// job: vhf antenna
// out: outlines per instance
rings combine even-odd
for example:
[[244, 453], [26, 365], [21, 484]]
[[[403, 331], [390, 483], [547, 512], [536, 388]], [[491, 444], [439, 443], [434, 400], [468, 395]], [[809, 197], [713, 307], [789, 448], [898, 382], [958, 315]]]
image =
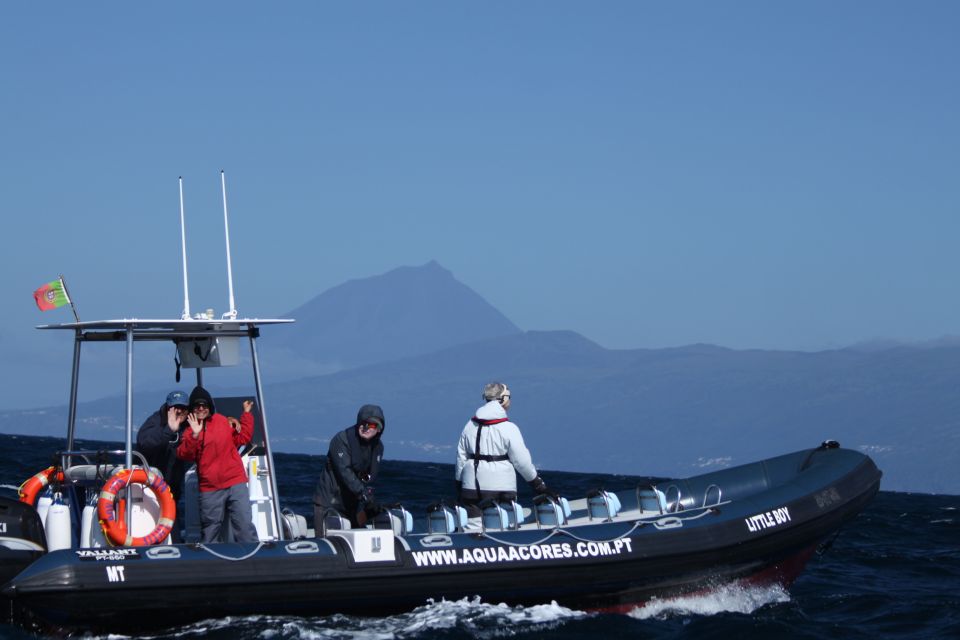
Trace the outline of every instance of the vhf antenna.
[[236, 319], [237, 315], [234, 298], [231, 260], [229, 231], [226, 190], [225, 181], [225, 173], [221, 169], [221, 175], [224, 215], [224, 221], [226, 249], [229, 301], [229, 311], [223, 314], [223, 319]]
[[181, 317], [182, 321], [191, 319], [190, 312], [187, 270], [187, 259], [185, 235], [184, 196], [183, 198], [183, 180], [181, 175], [179, 178], [180, 212], [182, 255], [183, 277], [184, 299], [184, 306]]

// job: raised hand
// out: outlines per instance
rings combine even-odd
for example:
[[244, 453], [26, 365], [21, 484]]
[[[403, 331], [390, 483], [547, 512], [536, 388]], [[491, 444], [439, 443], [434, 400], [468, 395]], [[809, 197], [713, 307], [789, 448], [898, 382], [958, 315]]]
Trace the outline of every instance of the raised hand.
[[199, 420], [194, 413], [190, 413], [187, 417], [188, 423], [195, 437], [199, 435], [199, 434], [202, 429], [202, 424]]
[[180, 411], [174, 407], [169, 407], [167, 413], [167, 424], [171, 431], [176, 432], [179, 430], [181, 422], [181, 415]]

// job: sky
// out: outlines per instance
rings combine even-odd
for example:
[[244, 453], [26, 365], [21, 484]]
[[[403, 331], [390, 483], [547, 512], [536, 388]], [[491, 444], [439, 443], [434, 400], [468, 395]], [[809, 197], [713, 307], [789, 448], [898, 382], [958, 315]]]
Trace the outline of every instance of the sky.
[[36, 331], [35, 325], [70, 320], [67, 309], [39, 313], [30, 293], [62, 272], [83, 319], [179, 316], [183, 306], [177, 178], [183, 175], [192, 308], [227, 309], [220, 170], [226, 171], [235, 294], [240, 315], [279, 316], [338, 283], [436, 259], [523, 329], [572, 329], [608, 348], [655, 348], [707, 342], [737, 349], [822, 350], [880, 338], [922, 342], [960, 333], [957, 238], [960, 234], [960, 4], [953, 2], [561, 2], [323, 2], [3, 3], [0, 7], [0, 180], [4, 249], [0, 254], [0, 283], [5, 319], [0, 332], [0, 409], [63, 403], [70, 336]]

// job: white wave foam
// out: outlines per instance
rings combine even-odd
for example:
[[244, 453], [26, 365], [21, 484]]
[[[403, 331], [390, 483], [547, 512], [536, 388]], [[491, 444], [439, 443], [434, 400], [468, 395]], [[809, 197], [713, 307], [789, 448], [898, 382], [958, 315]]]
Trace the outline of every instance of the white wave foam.
[[457, 601], [433, 601], [409, 613], [382, 619], [380, 623], [386, 627], [394, 629], [398, 638], [413, 637], [441, 629], [461, 628], [477, 637], [492, 637], [510, 635], [536, 627], [553, 626], [565, 620], [584, 617], [588, 614], [560, 606], [555, 602], [527, 607], [485, 603], [476, 597], [472, 599], [465, 598]]
[[112, 633], [103, 635], [84, 635], [84, 640], [129, 640], [134, 637], [140, 640], [154, 640], [166, 638], [180, 638], [185, 639], [197, 637], [202, 638], [213, 632], [230, 629], [244, 621], [254, 621], [267, 619], [263, 616], [251, 616], [249, 617], [227, 617], [219, 619], [209, 619], [184, 626], [176, 630], [168, 630], [153, 634], [140, 634], [133, 636]]
[[[485, 603], [477, 598], [455, 601], [432, 601], [408, 613], [384, 617], [367, 618], [340, 614], [313, 618], [261, 616], [237, 617], [203, 621], [155, 636], [139, 636], [144, 640], [167, 638], [183, 640], [205, 637], [212, 633], [219, 637], [225, 632], [234, 634], [242, 631], [243, 637], [255, 637], [265, 640], [399, 640], [431, 637], [438, 631], [452, 629], [461, 631], [475, 638], [497, 638], [556, 627], [568, 619], [585, 618], [588, 614], [563, 607], [555, 603], [527, 607]], [[124, 640], [130, 636], [109, 635], [100, 637], [106, 640]]]
[[734, 584], [722, 586], [705, 593], [666, 599], [655, 598], [629, 613], [629, 616], [638, 619], [663, 619], [674, 616], [696, 615], [707, 616], [729, 612], [749, 614], [768, 604], [788, 602], [790, 597], [787, 591], [780, 585], [764, 586]]
[[[526, 607], [484, 603], [477, 597], [470, 599], [432, 601], [408, 613], [384, 617], [359, 617], [339, 614], [321, 617], [249, 616], [207, 620], [155, 635], [137, 636], [141, 640], [147, 640], [203, 638], [211, 634], [221, 638], [224, 633], [265, 640], [409, 640], [431, 637], [442, 630], [458, 630], [473, 638], [486, 639], [508, 637], [556, 628], [567, 621], [586, 618], [593, 615], [551, 603]], [[664, 619], [694, 615], [709, 616], [728, 612], [749, 614], [768, 604], [788, 602], [791, 596], [780, 585], [764, 586], [734, 584], [722, 586], [700, 594], [664, 599], [655, 598], [631, 611], [628, 616], [639, 620]], [[110, 634], [102, 636], [88, 636], [86, 640], [127, 640], [130, 636]]]
[[306, 640], [337, 638], [348, 638], [352, 640], [374, 640], [428, 637], [439, 630], [458, 628], [477, 638], [488, 638], [513, 635], [517, 633], [534, 629], [554, 626], [567, 619], [583, 617], [585, 613], [568, 609], [555, 603], [526, 607], [511, 607], [505, 604], [487, 604], [477, 598], [469, 599], [465, 598], [457, 601], [431, 601], [409, 613], [381, 618], [359, 618], [344, 616], [334, 616], [338, 619], [334, 628], [317, 629], [317, 625], [333, 622], [331, 618], [303, 621], [303, 634], [296, 637]]

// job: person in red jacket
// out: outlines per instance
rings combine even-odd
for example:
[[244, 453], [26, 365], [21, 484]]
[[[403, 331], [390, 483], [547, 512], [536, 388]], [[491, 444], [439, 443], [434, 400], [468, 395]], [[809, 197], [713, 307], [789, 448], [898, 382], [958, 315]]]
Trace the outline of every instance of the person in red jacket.
[[258, 538], [252, 519], [246, 471], [237, 449], [252, 439], [254, 419], [252, 413], [253, 403], [250, 399], [243, 402], [243, 413], [237, 425], [233, 427], [227, 417], [216, 413], [212, 398], [206, 390], [197, 385], [189, 397], [188, 429], [181, 439], [176, 455], [183, 460], [196, 462], [200, 493], [200, 511], [202, 543], [218, 542], [225, 513], [229, 518], [237, 542], [256, 542]]

